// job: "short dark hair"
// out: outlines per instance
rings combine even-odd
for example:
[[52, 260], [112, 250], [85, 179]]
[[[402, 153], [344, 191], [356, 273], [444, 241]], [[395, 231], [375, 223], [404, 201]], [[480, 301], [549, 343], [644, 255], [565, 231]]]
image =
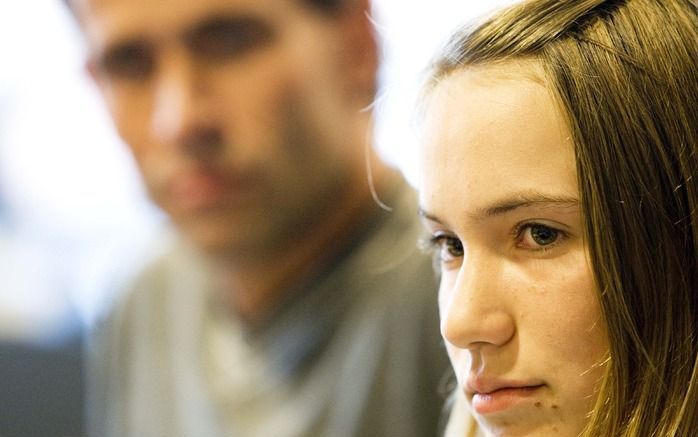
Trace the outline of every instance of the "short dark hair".
[[[303, 0], [304, 3], [310, 6], [318, 9], [324, 12], [334, 14], [341, 10], [348, 2], [348, 0]], [[61, 0], [68, 8], [72, 10], [73, 8], [70, 0]]]
[[304, 3], [321, 11], [330, 14], [336, 14], [340, 12], [344, 7], [348, 5], [349, 0], [303, 0]]

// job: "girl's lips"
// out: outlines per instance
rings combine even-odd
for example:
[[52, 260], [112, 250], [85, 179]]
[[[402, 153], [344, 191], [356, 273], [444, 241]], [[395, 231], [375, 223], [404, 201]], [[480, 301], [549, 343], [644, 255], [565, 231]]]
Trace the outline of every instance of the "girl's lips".
[[478, 414], [487, 414], [499, 412], [524, 402], [534, 396], [543, 385], [526, 386], [502, 387], [489, 392], [475, 392], [472, 396], [472, 408]]

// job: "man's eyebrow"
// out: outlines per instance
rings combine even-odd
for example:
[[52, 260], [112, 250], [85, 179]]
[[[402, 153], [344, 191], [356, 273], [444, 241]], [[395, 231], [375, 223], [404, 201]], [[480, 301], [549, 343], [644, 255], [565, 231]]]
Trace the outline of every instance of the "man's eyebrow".
[[131, 37], [115, 40], [106, 45], [103, 49], [101, 53], [103, 57], [131, 50], [143, 49], [149, 47], [149, 45], [146, 41], [146, 38], [141, 37], [137, 36], [129, 36]]
[[249, 33], [254, 32], [261, 36], [270, 37], [272, 32], [268, 25], [267, 27], [264, 21], [252, 15], [242, 14], [231, 14], [221, 13], [205, 17], [191, 29], [184, 34], [184, 40], [189, 41], [195, 41], [200, 38], [205, 38], [213, 34], [232, 31], [240, 33]]
[[[467, 215], [476, 220], [498, 216], [508, 213], [520, 208], [532, 207], [571, 208], [577, 208], [580, 204], [580, 200], [576, 197], [549, 195], [541, 193], [529, 192], [531, 193], [522, 193], [499, 200], [488, 206], [476, 210]], [[420, 217], [436, 223], [443, 224], [444, 222], [437, 216], [420, 207], [418, 213]]]

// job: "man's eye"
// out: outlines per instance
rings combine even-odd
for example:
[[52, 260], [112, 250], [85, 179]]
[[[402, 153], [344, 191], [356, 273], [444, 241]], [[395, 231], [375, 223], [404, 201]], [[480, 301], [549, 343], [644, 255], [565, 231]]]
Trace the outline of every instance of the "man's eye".
[[531, 223], [520, 226], [517, 232], [517, 245], [522, 248], [534, 250], [542, 250], [550, 248], [556, 244], [564, 235], [561, 231], [545, 225], [537, 223]]
[[112, 78], [129, 80], [138, 79], [144, 79], [150, 76], [155, 68], [155, 62], [153, 50], [147, 46], [140, 44], [126, 44], [111, 49], [105, 53], [100, 62], [100, 68], [106, 75]]
[[273, 32], [269, 25], [250, 18], [239, 18], [233, 19], [218, 18], [207, 21], [195, 29], [186, 37], [192, 51], [198, 56], [212, 60], [224, 60], [241, 55], [256, 47], [263, 45], [272, 40]]

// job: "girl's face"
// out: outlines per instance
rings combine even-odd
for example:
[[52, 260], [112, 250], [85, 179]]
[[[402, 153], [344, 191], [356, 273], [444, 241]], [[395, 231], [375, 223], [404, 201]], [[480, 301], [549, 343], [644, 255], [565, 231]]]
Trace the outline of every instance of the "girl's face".
[[496, 66], [467, 68], [448, 75], [432, 92], [426, 108], [421, 165], [420, 199], [422, 214], [441, 267], [442, 274], [439, 295], [442, 333], [463, 395], [481, 429], [491, 436], [577, 436], [584, 428], [595, 397], [608, 347], [606, 331], [597, 298], [584, 240], [573, 145], [569, 130], [542, 78], [543, 74], [532, 64], [508, 63]]

